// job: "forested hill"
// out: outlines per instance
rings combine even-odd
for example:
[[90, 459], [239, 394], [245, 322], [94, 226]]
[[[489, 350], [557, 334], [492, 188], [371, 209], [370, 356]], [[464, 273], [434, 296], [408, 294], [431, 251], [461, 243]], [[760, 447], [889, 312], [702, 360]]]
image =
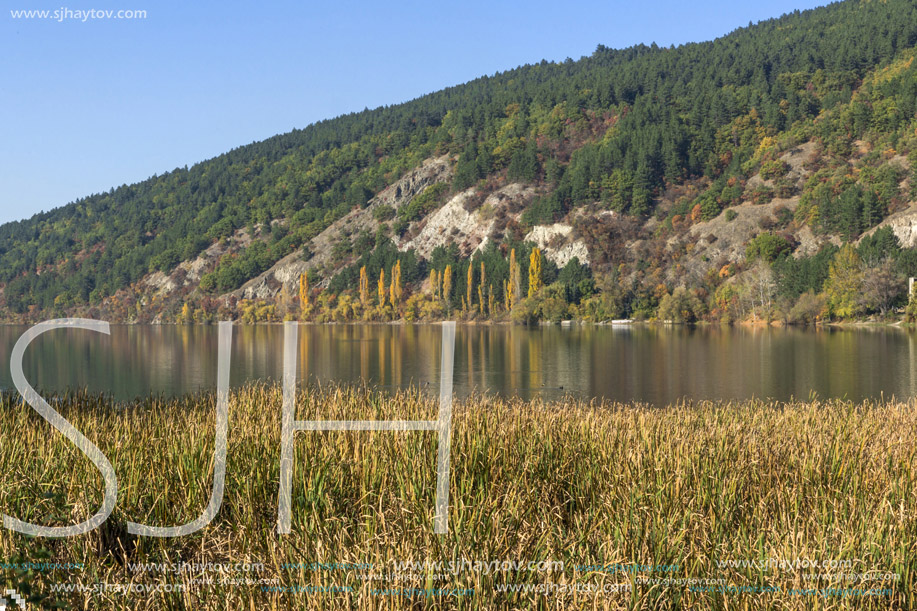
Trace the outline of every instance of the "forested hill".
[[[917, 148], [917, 0], [848, 1], [751, 25], [713, 41], [666, 48], [642, 45], [617, 51], [600, 45], [589, 58], [525, 66], [440, 91], [400, 105], [350, 114], [232, 150], [214, 159], [83, 199], [27, 220], [0, 226], [0, 276], [2, 317], [22, 320], [78, 313], [111, 319], [168, 321], [228, 317], [262, 320], [301, 316], [325, 319], [466, 316], [535, 318], [653, 316], [672, 318], [771, 316], [780, 308], [785, 317], [805, 297], [819, 317], [883, 313], [903, 300], [899, 292], [876, 302], [837, 297], [841, 263], [870, 279], [881, 264], [895, 287], [913, 268], [906, 230]], [[888, 226], [863, 240], [862, 236], [881, 223]]]

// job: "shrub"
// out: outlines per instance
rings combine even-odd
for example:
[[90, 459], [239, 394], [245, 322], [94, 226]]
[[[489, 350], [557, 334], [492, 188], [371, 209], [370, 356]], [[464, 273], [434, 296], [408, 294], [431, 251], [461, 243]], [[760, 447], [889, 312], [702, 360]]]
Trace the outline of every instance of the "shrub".
[[428, 214], [438, 208], [449, 189], [447, 184], [443, 183], [436, 183], [429, 186], [422, 192], [411, 199], [407, 204], [400, 207], [397, 212], [399, 219], [406, 223], [417, 220]]
[[760, 258], [770, 263], [779, 257], [792, 253], [792, 246], [787, 239], [779, 235], [769, 232], [765, 232], [760, 234], [751, 240], [746, 247], [746, 259], [751, 260]]
[[774, 197], [774, 190], [766, 185], [759, 185], [746, 194], [748, 200], [755, 205], [770, 203]]
[[674, 290], [672, 294], [667, 294], [661, 299], [658, 310], [658, 318], [665, 320], [670, 320], [677, 323], [691, 323], [696, 321], [700, 316], [703, 309], [703, 305], [696, 295], [692, 292], [688, 291], [683, 285]]
[[824, 315], [826, 303], [824, 296], [820, 294], [817, 295], [811, 291], [807, 291], [800, 296], [796, 303], [789, 312], [789, 322], [797, 324], [815, 324]]
[[791, 168], [785, 161], [778, 159], [774, 159], [763, 162], [761, 166], [760, 173], [761, 177], [766, 180], [769, 180], [781, 177], [787, 174]]
[[373, 218], [378, 221], [381, 222], [387, 221], [395, 216], [395, 211], [393, 207], [387, 204], [382, 204], [374, 208], [373, 213]]

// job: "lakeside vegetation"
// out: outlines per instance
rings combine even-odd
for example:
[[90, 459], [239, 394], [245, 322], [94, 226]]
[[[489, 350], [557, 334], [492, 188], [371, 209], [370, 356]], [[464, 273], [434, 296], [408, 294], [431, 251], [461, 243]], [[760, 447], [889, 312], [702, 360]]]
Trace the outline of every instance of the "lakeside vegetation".
[[[436, 435], [423, 432], [296, 433], [292, 535], [276, 536], [281, 400], [280, 387], [256, 384], [231, 393], [226, 488], [222, 509], [208, 528], [178, 539], [136, 538], [125, 533], [128, 520], [169, 526], [195, 519], [207, 504], [211, 488], [215, 401], [213, 395], [144, 399], [118, 406], [103, 398], [75, 392], [52, 403], [109, 457], [119, 477], [119, 504], [105, 525], [88, 535], [67, 539], [32, 539], [0, 530], [0, 553], [9, 562], [83, 563], [83, 570], [1, 571], [6, 584], [33, 595], [35, 608], [48, 608], [57, 598], [64, 608], [119, 609], [241, 608], [354, 609], [569, 609], [907, 609], [917, 604], [917, 474], [917, 409], [914, 403], [789, 402], [687, 403], [662, 409], [566, 399], [555, 404], [479, 396], [456, 402], [454, 407], [449, 534], [433, 535]], [[0, 396], [0, 429], [14, 432], [0, 444], [0, 507], [11, 516], [62, 526], [86, 518], [101, 502], [103, 481], [87, 460], [15, 396]], [[353, 387], [305, 388], [299, 399], [299, 417], [338, 419], [428, 419], [437, 412], [436, 399], [413, 390], [388, 395]], [[391, 573], [395, 561], [460, 560], [564, 561], [563, 571], [463, 571], [439, 581], [431, 570], [393, 582], [366, 580], [358, 570], [314, 570], [284, 567], [315, 562], [373, 564], [379, 573]], [[263, 578], [278, 579], [283, 586], [352, 587], [351, 593], [263, 592], [259, 585], [193, 585], [203, 572], [165, 574], [131, 570], [131, 563], [236, 562], [265, 563]], [[898, 579], [847, 583], [835, 577], [807, 581], [803, 575], [834, 570], [722, 567], [719, 562], [772, 559], [851, 562], [840, 573], [898, 574]], [[53, 583], [187, 584], [184, 593], [51, 595]], [[497, 591], [505, 585], [546, 583], [631, 584], [632, 593], [538, 595]], [[727, 586], [780, 588], [769, 592], [722, 593], [691, 590], [687, 585], [636, 583], [639, 578], [722, 579]], [[474, 588], [474, 596], [374, 597], [373, 587]], [[612, 565], [679, 566], [663, 573], [581, 571], [576, 567]], [[791, 588], [848, 588], [847, 596], [792, 595]], [[849, 594], [855, 588], [890, 590], [874, 597]]]
[[[783, 237], [771, 232], [760, 234], [747, 245], [748, 261], [745, 265], [725, 264], [717, 274], [710, 274], [703, 285], [689, 288], [683, 284], [671, 289], [663, 282], [647, 293], [635, 280], [605, 281], [600, 289], [590, 268], [574, 257], [560, 270], [531, 243], [511, 244], [506, 259], [494, 246], [468, 259], [460, 258], [457, 248], [436, 248], [428, 264], [409, 257], [402, 266], [402, 254], [384, 240], [333, 279], [327, 289], [310, 290], [310, 274], [301, 275], [297, 296], [284, 288], [275, 299], [231, 301], [232, 308], [205, 307], [185, 302], [174, 323], [212, 323], [225, 317], [247, 323], [293, 320], [319, 322], [429, 321], [450, 319], [528, 323], [565, 321], [600, 322], [627, 319], [682, 323], [713, 322], [720, 323], [759, 322], [804, 325], [844, 321], [917, 322], [917, 300], [907, 298], [908, 278], [917, 274], [917, 249], [903, 249], [891, 228], [883, 227], [856, 244], [827, 245], [812, 257], [794, 258]], [[429, 267], [427, 281], [418, 280]]]

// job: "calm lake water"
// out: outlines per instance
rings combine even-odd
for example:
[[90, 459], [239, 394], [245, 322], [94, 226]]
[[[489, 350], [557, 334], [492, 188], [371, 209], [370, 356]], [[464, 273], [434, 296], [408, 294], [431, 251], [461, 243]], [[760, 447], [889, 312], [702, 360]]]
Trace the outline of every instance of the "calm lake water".
[[[663, 405], [680, 399], [807, 398], [814, 393], [823, 398], [909, 397], [917, 393], [917, 333], [894, 328], [829, 330], [626, 327], [575, 327], [457, 326], [454, 383], [458, 397], [477, 391], [553, 399], [569, 395], [585, 398], [598, 397]], [[48, 393], [80, 386], [124, 400], [151, 393], [169, 395], [215, 388], [217, 327], [213, 326], [112, 326], [110, 336], [79, 330], [55, 330], [38, 337], [27, 350], [23, 369], [33, 386]], [[302, 380], [361, 381], [385, 389], [426, 384], [438, 389], [441, 331], [438, 325], [304, 325], [300, 327], [299, 374]], [[234, 387], [251, 380], [279, 380], [282, 373], [282, 325], [235, 326], [230, 379]], [[14, 390], [9, 369], [10, 352], [26, 326], [0, 326], [0, 389]]]

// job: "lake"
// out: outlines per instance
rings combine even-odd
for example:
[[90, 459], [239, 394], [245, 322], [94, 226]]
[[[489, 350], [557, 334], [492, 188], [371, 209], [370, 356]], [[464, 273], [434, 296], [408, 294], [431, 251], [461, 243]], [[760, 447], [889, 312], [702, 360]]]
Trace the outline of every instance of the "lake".
[[[917, 394], [917, 333], [897, 328], [812, 329], [627, 326], [520, 327], [459, 325], [456, 334], [454, 385], [458, 397], [477, 391], [551, 399], [565, 396], [646, 402], [660, 406], [682, 399], [809, 398], [814, 392], [819, 398], [844, 397], [854, 400], [882, 396], [903, 399]], [[215, 388], [217, 326], [149, 326], [111, 325], [111, 336], [75, 329], [53, 330], [36, 339], [25, 354], [24, 371], [33, 386], [48, 393], [80, 386], [124, 400], [147, 394], [173, 395]], [[299, 336], [299, 377], [306, 381], [364, 381], [383, 390], [415, 384], [437, 389], [441, 331], [439, 325], [301, 325]], [[234, 331], [230, 383], [236, 387], [252, 380], [280, 380], [282, 368], [283, 329], [281, 325], [235, 326]], [[27, 326], [0, 325], [0, 389], [14, 391], [9, 368], [10, 351]]]

